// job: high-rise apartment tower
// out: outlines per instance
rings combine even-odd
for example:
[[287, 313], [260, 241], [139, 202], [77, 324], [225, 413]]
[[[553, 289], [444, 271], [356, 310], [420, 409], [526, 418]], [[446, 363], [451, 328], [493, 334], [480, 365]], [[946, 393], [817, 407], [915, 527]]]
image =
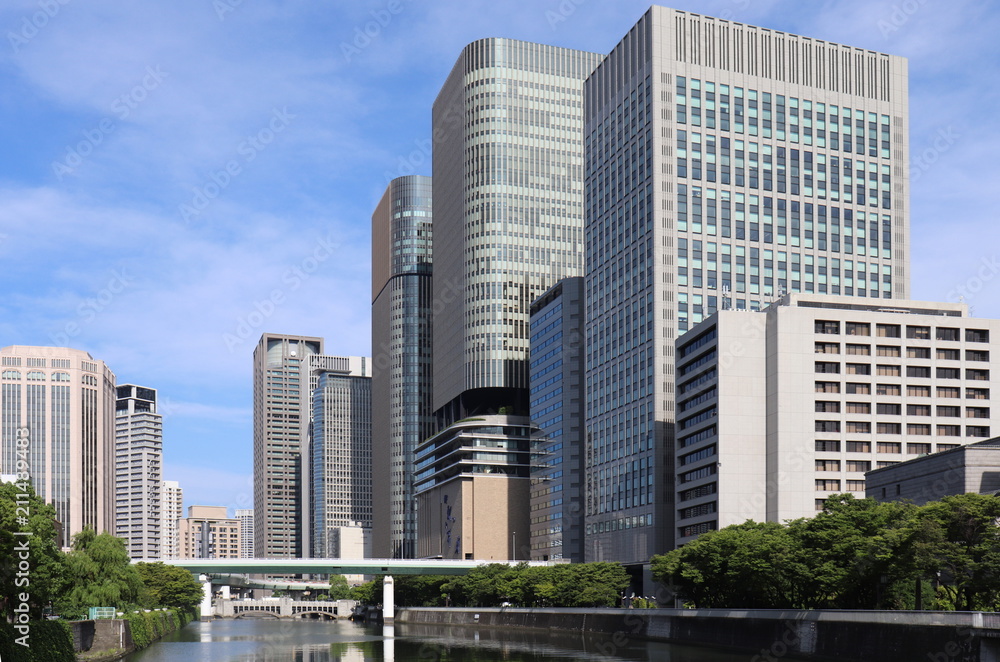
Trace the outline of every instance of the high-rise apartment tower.
[[130, 557], [134, 560], [159, 559], [162, 555], [162, 417], [157, 411], [157, 390], [130, 384], [117, 386], [115, 450], [115, 501], [116, 535], [125, 539]]

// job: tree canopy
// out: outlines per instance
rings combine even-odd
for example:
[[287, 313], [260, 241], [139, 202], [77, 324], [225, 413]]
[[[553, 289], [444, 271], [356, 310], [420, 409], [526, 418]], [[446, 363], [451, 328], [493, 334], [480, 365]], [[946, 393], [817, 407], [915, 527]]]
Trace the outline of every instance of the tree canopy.
[[64, 566], [63, 555], [56, 545], [57, 523], [55, 509], [36, 495], [30, 481], [20, 481], [12, 483], [0, 483], [0, 597], [0, 614], [8, 617], [20, 601], [13, 599], [27, 593], [30, 615], [34, 618], [40, 617], [43, 608], [57, 596], [63, 583]]
[[122, 610], [136, 606], [140, 603], [143, 586], [139, 571], [132, 565], [123, 540], [105, 532], [98, 535], [89, 527], [74, 536], [73, 548], [65, 557], [66, 568], [64, 589], [56, 602], [58, 612], [65, 616], [83, 616], [90, 606], [111, 606]]
[[[949, 497], [920, 507], [905, 503], [857, 499], [850, 495], [836, 495], [827, 500], [823, 511], [813, 518], [791, 521], [786, 524], [747, 522], [704, 534], [680, 548], [652, 560], [654, 578], [672, 587], [689, 605], [700, 607], [755, 608], [907, 609], [924, 606], [940, 609], [996, 609], [1000, 602], [1000, 498], [973, 494]], [[917, 604], [926, 597], [926, 605]]]
[[172, 607], [188, 612], [199, 606], [203, 598], [203, 587], [194, 577], [191, 572], [179, 567], [158, 562], [156, 563], [137, 563], [135, 567], [144, 586], [141, 601], [142, 605], [147, 608]]

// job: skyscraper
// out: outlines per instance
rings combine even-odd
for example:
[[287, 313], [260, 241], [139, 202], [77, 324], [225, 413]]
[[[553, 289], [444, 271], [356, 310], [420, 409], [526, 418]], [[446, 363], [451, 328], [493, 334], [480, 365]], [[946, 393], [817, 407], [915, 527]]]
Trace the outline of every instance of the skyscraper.
[[37, 495], [55, 507], [65, 541], [68, 546], [74, 534], [89, 526], [99, 532], [115, 533], [114, 497], [115, 407], [115, 376], [103, 361], [96, 360], [87, 352], [68, 348], [16, 346], [0, 348], [0, 474], [18, 474], [19, 449], [27, 447], [28, 473]]
[[253, 509], [236, 509], [234, 515], [240, 524], [240, 547], [239, 554], [240, 558], [255, 558], [253, 545], [254, 541], [253, 527], [254, 521], [254, 513]]
[[[529, 304], [560, 279], [583, 273], [582, 139], [582, 83], [602, 58], [599, 54], [505, 39], [482, 39], [467, 46], [460, 55], [433, 106], [434, 245], [433, 400], [437, 429], [456, 442], [471, 431], [456, 429], [453, 435], [445, 429], [470, 416], [489, 415], [492, 428], [515, 430], [507, 447], [497, 440], [490, 464], [471, 463], [448, 480], [473, 471], [474, 481], [506, 481], [512, 503], [527, 502], [527, 464], [519, 456], [527, 452]], [[434, 480], [423, 481], [423, 491], [417, 495], [418, 510], [437, 511], [448, 489], [441, 481], [454, 473], [437, 465]], [[482, 548], [465, 538], [484, 558], [518, 552], [510, 546]], [[437, 545], [443, 532], [420, 530], [420, 537]]]
[[162, 417], [157, 411], [157, 393], [155, 389], [127, 384], [117, 387], [116, 412], [115, 462], [116, 535], [125, 539], [130, 557], [134, 559], [156, 559], [162, 557]]
[[674, 339], [717, 309], [758, 309], [785, 290], [881, 299], [908, 297], [908, 139], [907, 62], [903, 58], [655, 6], [641, 18], [587, 81], [585, 94], [587, 295], [587, 414], [586, 559], [642, 563], [673, 545]]
[[301, 558], [308, 552], [308, 516], [303, 469], [302, 447], [308, 443], [310, 412], [310, 358], [323, 352], [323, 338], [264, 333], [254, 351], [254, 547], [256, 556], [262, 558], [286, 557]]
[[163, 558], [180, 558], [180, 541], [178, 529], [178, 522], [183, 516], [183, 492], [178, 481], [170, 481], [164, 480], [162, 484], [162, 496], [161, 500], [162, 526], [161, 550]]
[[313, 360], [316, 383], [312, 398], [312, 421], [310, 443], [310, 488], [311, 556], [315, 558], [340, 557], [347, 538], [368, 540], [366, 551], [370, 553], [372, 518], [371, 360], [365, 357], [316, 356]]
[[433, 413], [431, 408], [432, 224], [431, 178], [422, 176], [407, 176], [390, 181], [372, 217], [372, 382], [373, 538], [374, 556], [380, 558], [414, 558], [416, 541], [416, 512], [413, 484], [415, 446], [433, 432]]

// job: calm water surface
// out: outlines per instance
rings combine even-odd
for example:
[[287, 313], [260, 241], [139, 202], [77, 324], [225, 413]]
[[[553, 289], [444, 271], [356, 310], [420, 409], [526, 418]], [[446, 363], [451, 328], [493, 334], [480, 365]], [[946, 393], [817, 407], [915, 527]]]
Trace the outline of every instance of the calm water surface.
[[[123, 658], [125, 662], [335, 662], [397, 661], [482, 662], [502, 660], [508, 662], [545, 662], [570, 660], [668, 662], [749, 662], [751, 655], [640, 641], [625, 641], [624, 637], [596, 636], [574, 633], [537, 632], [520, 629], [497, 629], [396, 624], [394, 628], [358, 624], [348, 621], [286, 621], [259, 619], [237, 619], [191, 624], [142, 651]], [[781, 662], [795, 662], [793, 658], [783, 657]]]

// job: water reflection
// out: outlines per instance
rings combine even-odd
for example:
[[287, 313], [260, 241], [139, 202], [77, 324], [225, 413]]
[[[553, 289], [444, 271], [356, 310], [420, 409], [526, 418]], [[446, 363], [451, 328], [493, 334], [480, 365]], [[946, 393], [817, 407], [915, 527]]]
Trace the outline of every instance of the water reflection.
[[[124, 662], [383, 662], [435, 661], [440, 662], [547, 662], [571, 660], [686, 662], [746, 662], [748, 655], [677, 646], [591, 633], [398, 624], [394, 627], [367, 627], [346, 621], [333, 622], [260, 620], [248, 619], [193, 623], [143, 651], [124, 658]], [[782, 662], [794, 662], [787, 657]]]

